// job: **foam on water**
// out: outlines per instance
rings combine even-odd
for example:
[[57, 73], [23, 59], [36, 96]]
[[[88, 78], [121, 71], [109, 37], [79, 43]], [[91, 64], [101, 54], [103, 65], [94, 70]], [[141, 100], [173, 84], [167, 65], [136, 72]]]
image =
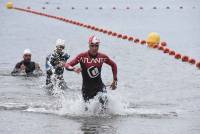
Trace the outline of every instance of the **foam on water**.
[[[177, 116], [177, 113], [174, 111], [163, 111], [155, 109], [139, 108], [132, 107], [131, 104], [132, 102], [128, 99], [123, 97], [116, 91], [111, 91], [111, 90], [107, 92], [108, 102], [106, 110], [102, 110], [101, 106], [99, 102], [98, 95], [88, 103], [84, 103], [81, 94], [76, 93], [72, 92], [65, 92], [57, 90], [55, 90], [54, 93], [54, 97], [56, 97], [56, 101], [50, 105], [46, 106], [36, 107], [30, 107], [24, 111], [34, 112], [45, 113], [57, 114], [55, 115], [74, 117], [80, 117], [101, 116], [137, 116], [141, 117], [158, 118]], [[88, 109], [86, 112], [85, 109], [86, 105]]]

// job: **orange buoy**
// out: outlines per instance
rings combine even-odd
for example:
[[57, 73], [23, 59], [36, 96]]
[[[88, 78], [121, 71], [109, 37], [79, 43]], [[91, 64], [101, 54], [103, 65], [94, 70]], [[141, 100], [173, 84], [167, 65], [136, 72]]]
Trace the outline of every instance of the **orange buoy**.
[[137, 37], [134, 41], [134, 43], [139, 43], [140, 41]]
[[169, 52], [169, 55], [175, 55], [175, 50], [174, 52], [173, 50]]
[[164, 49], [164, 47], [162, 46], [158, 46], [158, 50], [159, 50], [163, 51]]
[[170, 49], [169, 51], [169, 48], [165, 48], [163, 52], [165, 53], [169, 53]]
[[183, 56], [182, 59], [183, 62], [188, 62], [189, 61], [189, 57], [187, 56]]
[[200, 63], [199, 61], [196, 65], [196, 68], [197, 66], [200, 70]]
[[161, 42], [161, 46], [165, 46], [163, 47], [167, 46], [167, 43], [166, 42]]
[[128, 37], [129, 42], [130, 41], [133, 41], [134, 38], [132, 37]]
[[189, 63], [194, 64], [197, 62], [193, 59], [189, 59]]
[[122, 38], [122, 34], [118, 34], [117, 36], [118, 38]]
[[181, 59], [181, 54], [175, 54], [175, 58], [177, 59]]
[[145, 40], [141, 40], [140, 44], [144, 45], [145, 43], [146, 45], [146, 41]]
[[123, 39], [127, 39], [129, 37], [127, 35], [123, 35], [122, 38]]

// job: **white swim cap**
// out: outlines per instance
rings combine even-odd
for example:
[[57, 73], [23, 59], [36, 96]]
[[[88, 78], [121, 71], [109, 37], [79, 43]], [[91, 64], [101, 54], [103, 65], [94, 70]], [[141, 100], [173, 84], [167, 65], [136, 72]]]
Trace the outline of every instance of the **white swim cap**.
[[27, 54], [31, 54], [31, 53], [30, 49], [25, 49], [23, 53], [24, 55]]
[[56, 42], [56, 48], [57, 46], [61, 46], [65, 47], [65, 40], [59, 39], [57, 39]]

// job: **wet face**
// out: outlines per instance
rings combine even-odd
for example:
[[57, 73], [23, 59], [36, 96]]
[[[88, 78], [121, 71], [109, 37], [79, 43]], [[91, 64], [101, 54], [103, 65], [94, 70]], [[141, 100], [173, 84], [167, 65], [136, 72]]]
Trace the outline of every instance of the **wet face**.
[[57, 53], [62, 54], [63, 54], [63, 51], [65, 47], [61, 45], [59, 46], [57, 46], [56, 49]]
[[94, 43], [96, 44], [91, 43], [93, 44], [89, 44], [89, 50], [90, 54], [95, 55], [98, 53], [99, 45], [99, 43]]
[[24, 54], [24, 56], [23, 57], [25, 62], [30, 62], [31, 60], [31, 54]]

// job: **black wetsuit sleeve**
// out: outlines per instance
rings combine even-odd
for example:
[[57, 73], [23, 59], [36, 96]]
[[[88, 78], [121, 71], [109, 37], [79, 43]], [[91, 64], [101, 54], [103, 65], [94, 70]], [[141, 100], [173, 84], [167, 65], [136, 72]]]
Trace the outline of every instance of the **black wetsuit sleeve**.
[[23, 63], [20, 62], [16, 64], [15, 67], [11, 73], [11, 75], [14, 75], [15, 73], [19, 73], [21, 64]]
[[66, 61], [70, 58], [70, 55], [66, 53], [61, 57], [63, 57], [63, 61], [67, 62]]
[[35, 69], [35, 62], [30, 62], [29, 65], [26, 66], [26, 73], [32, 73]]

